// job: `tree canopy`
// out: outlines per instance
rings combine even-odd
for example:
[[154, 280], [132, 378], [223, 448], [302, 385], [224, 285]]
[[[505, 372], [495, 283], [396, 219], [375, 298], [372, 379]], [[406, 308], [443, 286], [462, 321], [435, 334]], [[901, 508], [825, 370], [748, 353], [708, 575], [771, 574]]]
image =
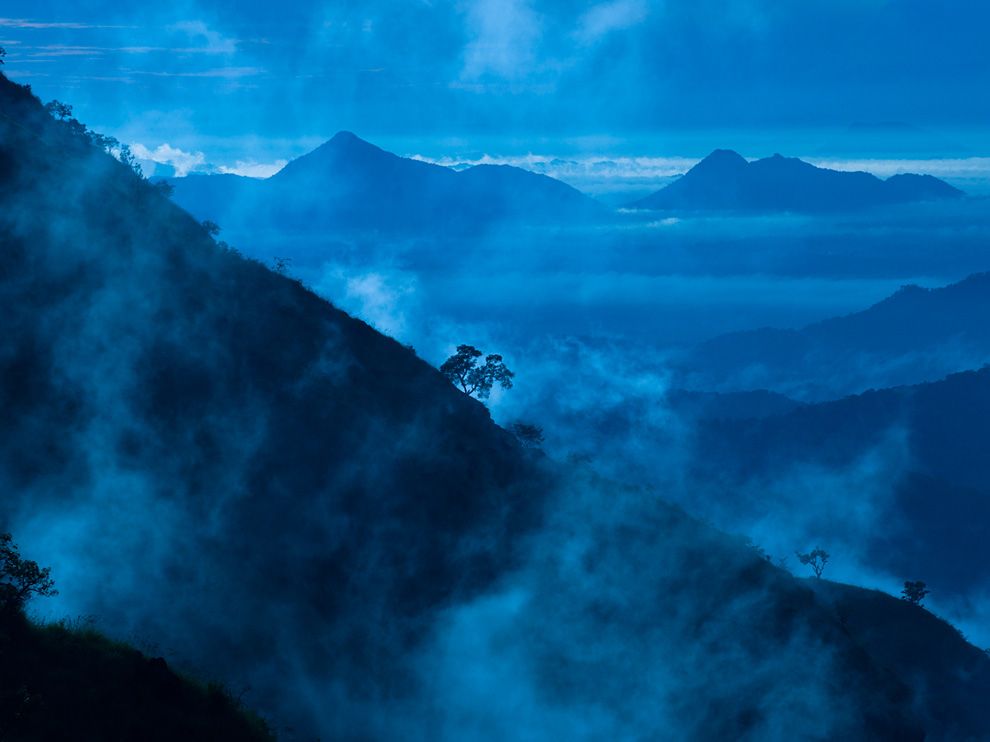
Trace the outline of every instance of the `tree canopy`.
[[511, 388], [514, 373], [505, 366], [502, 355], [490, 354], [485, 357], [484, 364], [480, 360], [484, 353], [470, 345], [459, 345], [455, 354], [447, 359], [440, 367], [439, 371], [453, 383], [461, 388], [464, 393], [482, 399], [488, 398], [494, 385], [498, 382], [504, 390]]
[[914, 605], [921, 605], [925, 597], [930, 593], [924, 581], [905, 581], [902, 593], [902, 598], [910, 603]]
[[51, 596], [57, 594], [54, 588], [54, 581], [50, 575], [50, 568], [41, 568], [36, 562], [22, 558], [9, 533], [2, 533], [0, 537], [0, 611], [21, 610], [31, 596]]
[[816, 578], [820, 578], [829, 559], [830, 555], [823, 549], [817, 547], [810, 552], [804, 554], [800, 553], [796, 554], [801, 564], [809, 566], [812, 570]]

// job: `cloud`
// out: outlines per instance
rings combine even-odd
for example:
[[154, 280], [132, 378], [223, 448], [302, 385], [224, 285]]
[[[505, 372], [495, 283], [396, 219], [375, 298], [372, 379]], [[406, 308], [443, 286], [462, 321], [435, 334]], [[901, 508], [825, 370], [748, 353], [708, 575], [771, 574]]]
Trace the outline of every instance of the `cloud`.
[[471, 39], [464, 49], [464, 62], [461, 75], [462, 80], [473, 81], [489, 77], [512, 80], [521, 78], [531, 72], [536, 56], [536, 48], [541, 35], [541, 19], [526, 0], [475, 0], [468, 13], [467, 26]]
[[224, 174], [231, 174], [255, 178], [268, 178], [280, 171], [289, 161], [285, 159], [280, 159], [273, 162], [258, 162], [251, 160], [238, 160], [232, 165], [222, 165], [217, 168], [217, 172]]
[[211, 29], [203, 21], [185, 21], [168, 26], [167, 30], [184, 34], [192, 39], [204, 42], [202, 50], [211, 53], [232, 54], [237, 51], [239, 41], [233, 38], [227, 37]]
[[37, 57], [76, 56], [85, 55], [174, 53], [183, 54], [217, 54], [226, 52], [214, 47], [179, 47], [157, 46], [97, 46], [50, 44], [24, 48], [35, 50], [28, 56]]
[[26, 56], [33, 58], [44, 58], [77, 56], [86, 56], [88, 57], [102, 55], [106, 50], [98, 47], [62, 45], [47, 45], [38, 47], [27, 47], [35, 50]]
[[400, 338], [407, 334], [407, 313], [415, 308], [417, 281], [413, 275], [399, 270], [382, 269], [365, 272], [353, 270], [341, 265], [324, 265], [315, 289], [322, 295], [330, 297], [339, 306], [363, 319], [380, 331], [393, 337]]
[[185, 71], [179, 72], [143, 70], [128, 70], [129, 73], [157, 77], [213, 78], [230, 79], [236, 79], [264, 74], [264, 70], [257, 67], [222, 67], [196, 71]]
[[597, 5], [584, 13], [579, 20], [576, 36], [578, 40], [584, 43], [592, 43], [615, 31], [623, 30], [636, 25], [645, 19], [649, 12], [649, 8], [643, 0], [615, 0]]
[[204, 166], [206, 162], [205, 155], [201, 152], [187, 152], [164, 143], [152, 150], [140, 143], [131, 144], [131, 149], [134, 155], [139, 159], [172, 166], [177, 177], [182, 177], [195, 170]]
[[823, 159], [809, 158], [810, 162], [820, 167], [844, 171], [865, 171], [881, 177], [907, 173], [920, 173], [933, 175], [937, 177], [950, 178], [980, 177], [990, 179], [990, 157], [968, 157], [966, 158], [919, 159]]
[[660, 157], [640, 156], [612, 157], [605, 153], [576, 157], [560, 157], [550, 154], [539, 154], [529, 153], [524, 155], [484, 155], [475, 158], [463, 157], [429, 157], [418, 154], [410, 155], [413, 159], [459, 169], [480, 165], [510, 165], [566, 181], [575, 177], [583, 178], [591, 176], [603, 178], [644, 179], [667, 178], [682, 174], [699, 162], [697, 157]]
[[0, 18], [0, 27], [5, 28], [44, 30], [60, 29], [65, 30], [104, 29], [117, 29], [134, 28], [130, 26], [97, 24], [74, 22], [45, 22], [28, 19], [6, 18]]
[[270, 162], [260, 162], [253, 160], [237, 160], [231, 165], [222, 165], [216, 166], [208, 164], [205, 154], [200, 151], [185, 151], [168, 143], [163, 143], [152, 149], [141, 143], [131, 144], [132, 153], [141, 160], [170, 166], [175, 170], [174, 177], [184, 177], [194, 172], [230, 174], [256, 178], [267, 178], [279, 171], [287, 164], [287, 160], [281, 159]]

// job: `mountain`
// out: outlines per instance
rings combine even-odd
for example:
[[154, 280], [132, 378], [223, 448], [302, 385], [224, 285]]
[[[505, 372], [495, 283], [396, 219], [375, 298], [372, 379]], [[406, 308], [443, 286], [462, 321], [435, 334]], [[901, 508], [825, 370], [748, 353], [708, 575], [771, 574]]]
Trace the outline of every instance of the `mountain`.
[[634, 209], [692, 211], [781, 212], [826, 212], [849, 211], [896, 204], [959, 198], [965, 194], [933, 176], [906, 174], [882, 180], [866, 172], [842, 172], [820, 168], [795, 158], [786, 158], [780, 155], [749, 162], [734, 151], [716, 150], [679, 179], [653, 194], [629, 205]]
[[509, 166], [478, 165], [461, 171], [393, 155], [347, 132], [341, 132], [315, 150], [295, 160], [267, 180], [208, 175], [171, 179], [175, 201], [198, 217], [229, 225], [276, 225], [280, 228], [352, 230], [412, 234], [473, 230], [503, 221], [518, 222], [569, 221], [603, 217], [607, 210], [589, 197], [554, 179]]
[[[169, 650], [171, 661], [250, 689], [247, 700], [296, 738], [418, 739], [517, 738], [521, 728], [538, 738], [819, 739], [925, 739], [942, 731], [926, 711], [925, 677], [901, 677], [881, 663], [810, 589], [745, 545], [666, 504], [653, 491], [619, 485], [521, 448], [487, 413], [410, 350], [338, 310], [297, 283], [227, 249], [156, 187], [104, 152], [78, 122], [52, 120], [29, 91], [0, 77], [0, 401], [5, 413], [0, 430], [0, 525], [54, 570], [63, 611], [92, 616], [117, 636], [138, 635]], [[985, 738], [986, 722], [975, 714], [966, 731]]]
[[735, 390], [767, 388], [806, 401], [822, 400], [879, 388], [930, 381], [990, 362], [990, 328], [983, 319], [990, 314], [990, 274], [976, 274], [944, 288], [930, 289], [910, 285], [864, 311], [820, 322], [795, 330], [766, 328], [723, 335], [689, 349], [675, 362], [679, 381], [692, 388]]
[[990, 366], [980, 370], [956, 374], [937, 382], [868, 392], [825, 403], [805, 405], [781, 415], [746, 420], [726, 418], [699, 423], [692, 441], [694, 455], [685, 472], [694, 490], [710, 499], [709, 505], [729, 521], [743, 523], [772, 511], [781, 523], [790, 523], [795, 541], [807, 537], [844, 544], [871, 566], [904, 579], [925, 579], [946, 602], [976, 600], [985, 587], [987, 562], [990, 558], [990, 468], [985, 443], [990, 435]]

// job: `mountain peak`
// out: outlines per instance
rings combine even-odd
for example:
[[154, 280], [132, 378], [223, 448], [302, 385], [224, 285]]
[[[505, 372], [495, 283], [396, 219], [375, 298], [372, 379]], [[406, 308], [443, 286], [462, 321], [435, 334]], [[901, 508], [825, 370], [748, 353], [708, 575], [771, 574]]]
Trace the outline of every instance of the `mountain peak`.
[[747, 164], [747, 160], [736, 151], [728, 149], [716, 149], [703, 159], [699, 164], [735, 166]]
[[350, 172], [368, 172], [394, 166], [394, 162], [399, 158], [362, 139], [350, 131], [342, 130], [313, 151], [294, 160], [272, 177], [279, 182], [287, 182], [291, 180], [301, 180], [306, 182], [308, 187], [313, 187], [329, 173]]
[[338, 152], [384, 152], [379, 147], [361, 138], [352, 132], [342, 129], [316, 150], [328, 149]]
[[719, 179], [739, 177], [748, 166], [748, 161], [738, 153], [732, 150], [724, 149], [716, 149], [685, 174], [684, 179], [713, 178]]
[[363, 144], [369, 144], [352, 132], [347, 130], [341, 130], [334, 134], [328, 142], [340, 145]]

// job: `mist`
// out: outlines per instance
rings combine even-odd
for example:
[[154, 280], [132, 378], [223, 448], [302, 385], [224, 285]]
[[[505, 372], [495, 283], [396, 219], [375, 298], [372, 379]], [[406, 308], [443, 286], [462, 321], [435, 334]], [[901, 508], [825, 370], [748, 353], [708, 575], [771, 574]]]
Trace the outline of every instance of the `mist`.
[[[990, 167], [985, 135], [985, 10], [969, 1], [961, 24], [919, 2], [809, 3], [550, 2], [311, 3], [233, 7], [202, 0], [153, 9], [106, 2], [38, 7], [13, 0], [0, 22], [0, 245], [0, 484], [0, 529], [53, 571], [60, 594], [29, 605], [36, 622], [76, 617], [200, 679], [221, 681], [286, 739], [744, 739], [942, 739], [987, 723], [965, 704], [990, 683], [990, 594], [983, 566], [990, 557], [990, 472], [981, 443], [990, 435], [990, 334], [980, 320], [990, 303]], [[711, 151], [729, 148], [736, 167], [783, 151], [775, 167], [828, 180], [814, 163], [909, 195], [852, 209], [643, 207], [638, 199], [687, 181]], [[442, 372], [442, 363], [464, 343], [504, 359], [514, 382], [473, 397]], [[896, 598], [909, 579], [932, 589], [925, 605]], [[821, 547], [830, 558], [815, 577], [799, 556]], [[541, 443], [512, 432], [515, 422], [537, 426]], [[73, 117], [120, 139], [112, 146]], [[878, 183], [910, 172], [930, 177]], [[76, 108], [43, 108], [54, 97]]]

